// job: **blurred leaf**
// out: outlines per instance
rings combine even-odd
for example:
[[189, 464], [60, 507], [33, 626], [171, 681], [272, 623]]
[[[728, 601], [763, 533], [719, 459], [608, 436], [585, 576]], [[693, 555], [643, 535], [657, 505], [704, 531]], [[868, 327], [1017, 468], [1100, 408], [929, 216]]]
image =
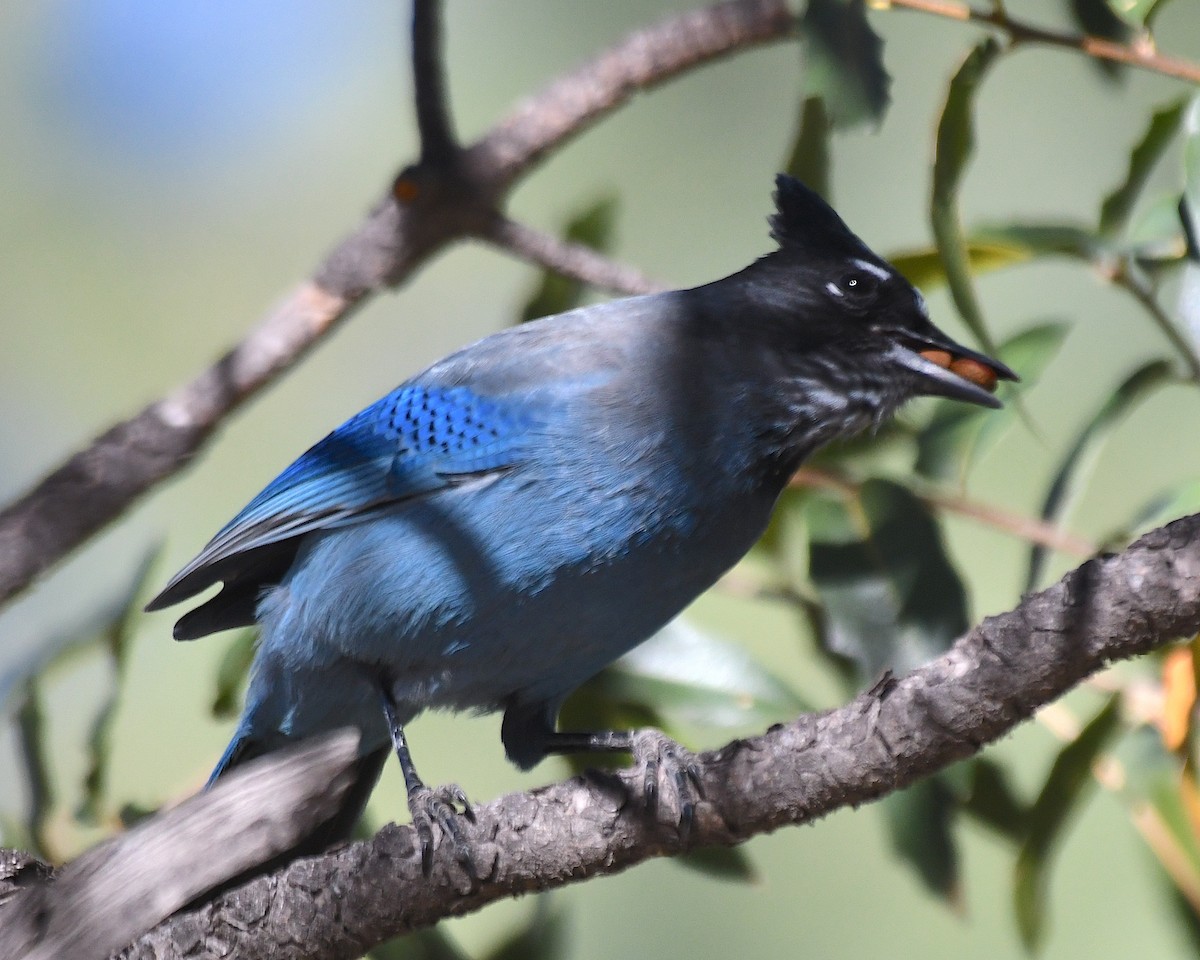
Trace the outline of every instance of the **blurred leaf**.
[[[578, 698], [599, 700], [642, 719], [633, 726], [664, 718], [670, 725], [689, 724], [722, 729], [763, 725], [789, 718], [809, 708], [791, 689], [750, 656], [741, 646], [713, 637], [677, 619], [647, 641], [598, 674], [569, 699], [568, 706]], [[580, 729], [625, 728], [632, 724], [604, 723], [586, 725]]]
[[83, 783], [83, 795], [77, 816], [85, 822], [95, 823], [100, 816], [107, 787], [109, 762], [111, 755], [112, 727], [123, 689], [129, 648], [142, 614], [140, 599], [144, 593], [160, 551], [156, 548], [145, 556], [125, 594], [122, 609], [100, 633], [99, 638], [108, 656], [110, 671], [109, 689], [105, 701], [94, 718], [88, 741], [88, 766]]
[[[1062, 522], [1093, 469], [1104, 443], [1118, 423], [1141, 401], [1161, 386], [1174, 381], [1171, 362], [1158, 360], [1144, 365], [1122, 383], [1085, 426], [1061, 463], [1042, 506], [1041, 519], [1057, 524]], [[1031, 547], [1025, 591], [1032, 591], [1040, 581], [1048, 550], [1038, 543]]]
[[[1139, 533], [1162, 525], [1170, 520], [1200, 512], [1200, 479], [1189, 482], [1173, 491], [1159, 494], [1136, 515], [1131, 533]], [[1128, 539], [1125, 535], [1119, 539]]]
[[239, 713], [242, 694], [253, 660], [256, 648], [256, 631], [246, 630], [237, 634], [227, 647], [218, 669], [215, 694], [210, 709], [213, 717], [217, 719], [230, 719]]
[[[581, 305], [584, 289], [582, 282], [547, 269], [542, 275], [540, 282], [520, 311], [520, 322], [525, 322], [542, 317], [567, 311]], [[602, 252], [607, 251], [611, 245], [617, 209], [617, 197], [604, 196], [586, 207], [567, 222], [563, 231], [565, 240], [587, 246]]]
[[[962, 482], [972, 462], [986, 447], [985, 441], [998, 437], [1012, 422], [1016, 414], [1016, 407], [1010, 404], [999, 410], [991, 410], [946, 400], [938, 401], [928, 425], [918, 436], [915, 470], [919, 475], [946, 482]], [[1011, 338], [998, 348], [998, 357], [1022, 377], [1019, 387], [1008, 386], [1006, 393], [1015, 389], [1026, 392], [1038, 382], [1043, 371], [1057, 353], [1068, 331], [1066, 323], [1049, 322], [1035, 326]]]
[[938, 777], [934, 776], [884, 798], [882, 805], [893, 847], [899, 856], [915, 868], [925, 887], [957, 909], [962, 907], [962, 892], [960, 888], [959, 859], [952, 829], [957, 806], [952, 793]]
[[1180, 99], [1154, 113], [1148, 129], [1131, 152], [1129, 166], [1124, 182], [1104, 199], [1100, 214], [1099, 229], [1101, 233], [1111, 236], [1121, 232], [1127, 225], [1131, 214], [1152, 170], [1178, 132], [1183, 115], [1184, 101]]
[[798, 130], [784, 171], [801, 181], [827, 200], [830, 199], [829, 171], [830, 167], [830, 136], [832, 124], [821, 95], [814, 95], [806, 98], [801, 107]]
[[1096, 260], [1105, 251], [1102, 241], [1093, 231], [1076, 225], [1059, 223], [1014, 223], [999, 225], [990, 225], [976, 232], [975, 237], [980, 242], [1004, 243], [1023, 250], [1029, 258], [1051, 255], [1062, 255], [1089, 262]]
[[1131, 801], [1130, 813], [1133, 824], [1178, 892], [1189, 903], [1191, 912], [1200, 913], [1200, 841], [1185, 793], [1185, 783], [1190, 793], [1195, 791], [1194, 771], [1186, 767], [1182, 759], [1166, 750], [1157, 731], [1148, 726], [1133, 731], [1124, 761], [1130, 788], [1125, 798]]
[[722, 847], [710, 846], [697, 848], [677, 858], [679, 864], [689, 869], [694, 870], [710, 878], [741, 883], [758, 883], [760, 877], [744, 847]]
[[1189, 645], [1171, 648], [1164, 654], [1161, 670], [1163, 696], [1161, 712], [1158, 722], [1164, 745], [1170, 751], [1180, 753], [1186, 748], [1190, 740], [1197, 697], [1196, 666], [1195, 658], [1197, 645], [1195, 639]]
[[1196, 96], [1187, 109], [1185, 121], [1184, 162], [1184, 191], [1179, 207], [1179, 214], [1188, 242], [1188, 254], [1181, 277], [1178, 312], [1193, 349], [1200, 347], [1200, 252], [1197, 248], [1200, 235], [1200, 147], [1200, 96]]
[[868, 24], [864, 0], [810, 0], [799, 26], [806, 54], [805, 69], [808, 89], [823, 98], [833, 128], [844, 129], [866, 120], [880, 123], [889, 103], [890, 78], [882, 61], [883, 41]]
[[33, 845], [33, 852], [49, 862], [55, 859], [49, 843], [46, 829], [55, 801], [46, 751], [44, 715], [39, 678], [31, 677], [26, 682], [21, 703], [16, 714], [19, 754], [28, 793], [28, 804], [24, 832]]
[[1076, 739], [1061, 750], [1038, 797], [1029, 811], [1027, 836], [1018, 855], [1014, 875], [1014, 896], [1019, 929], [1025, 946], [1031, 950], [1039, 947], [1045, 928], [1046, 889], [1051, 856], [1071, 815], [1078, 809], [1087, 788], [1092, 782], [1091, 769], [1100, 754], [1120, 728], [1119, 697], [1115, 694], [1088, 723]]
[[443, 926], [439, 925], [395, 938], [373, 948], [366, 956], [365, 960], [469, 960], [468, 956], [458, 948], [444, 930]]
[[1108, 0], [1109, 5], [1114, 13], [1128, 23], [1137, 26], [1151, 27], [1154, 19], [1166, 5], [1169, 0]]
[[1180, 218], [1180, 197], [1175, 194], [1164, 194], [1145, 202], [1127, 227], [1125, 245], [1143, 268], [1151, 269], [1177, 265], [1186, 255], [1186, 240], [1182, 233]]
[[888, 668], [903, 673], [943, 652], [968, 627], [965, 590], [946, 554], [937, 522], [923, 503], [904, 487], [887, 481], [869, 480], [860, 487], [861, 516], [853, 516], [842, 502], [814, 496], [807, 509], [810, 543], [809, 573], [825, 609], [825, 648], [856, 663], [860, 681], [872, 681]]
[[[926, 290], [938, 287], [948, 282], [941, 255], [935, 247], [895, 254], [888, 259], [913, 286]], [[971, 272], [977, 275], [1027, 261], [1032, 257], [1027, 247], [969, 240], [965, 244], [965, 250]]]
[[968, 249], [962, 231], [958, 205], [958, 194], [964, 172], [974, 150], [974, 131], [973, 110], [976, 94], [988, 69], [1003, 49], [995, 38], [989, 36], [969, 54], [952, 80], [937, 131], [931, 202], [931, 224], [952, 297], [965, 322], [987, 352], [994, 352], [973, 287]]
[[567, 951], [567, 941], [565, 915], [561, 910], [553, 909], [547, 897], [537, 899], [534, 914], [529, 923], [487, 954], [487, 960], [559, 960]]
[[[1070, 7], [1077, 26], [1083, 33], [1121, 44], [1128, 42], [1132, 34], [1131, 26], [1124, 20], [1115, 14], [1108, 0], [1070, 0]], [[1108, 60], [1091, 58], [1095, 68], [1100, 70], [1103, 75], [1111, 79], [1116, 79], [1122, 75], [1121, 65]]]
[[963, 804], [963, 811], [1011, 841], [1020, 842], [1024, 839], [1027, 829], [1028, 810], [1014, 793], [1002, 768], [986, 758], [977, 758], [972, 764], [972, 781], [969, 795]]

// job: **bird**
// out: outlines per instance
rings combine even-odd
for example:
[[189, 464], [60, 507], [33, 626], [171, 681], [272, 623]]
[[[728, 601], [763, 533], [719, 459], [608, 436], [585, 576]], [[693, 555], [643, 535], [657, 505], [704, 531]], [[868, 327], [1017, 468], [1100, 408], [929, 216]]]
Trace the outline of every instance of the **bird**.
[[776, 501], [802, 460], [831, 441], [877, 427], [911, 398], [929, 395], [997, 408], [996, 379], [1017, 379], [1003, 363], [956, 343], [931, 322], [923, 295], [855, 235], [821, 195], [782, 173], [776, 179], [770, 230], [776, 246], [742, 270], [704, 285], [589, 305], [494, 333], [431, 365], [335, 429], [289, 465], [172, 578], [146, 609], [174, 606], [221, 582], [221, 590], [178, 619], [173, 634], [180, 641], [257, 623], [259, 634], [242, 718], [209, 783], [247, 761], [335, 728], [357, 727], [361, 742], [353, 787], [314, 842], [321, 846], [349, 836], [390, 753], [398, 757], [426, 876], [439, 838], [449, 838], [457, 858], [470, 867], [470, 848], [459, 819], [473, 811], [457, 784], [429, 788], [416, 772], [405, 728], [424, 709], [502, 711], [501, 740], [508, 759], [526, 771], [552, 752], [625, 751], [646, 767], [646, 803], [654, 802], [659, 775], [679, 793], [681, 825], [687, 826], [701, 797], [695, 766], [686, 751], [658, 731], [557, 731], [557, 712], [574, 689], [667, 624], [747, 553], [766, 528]]

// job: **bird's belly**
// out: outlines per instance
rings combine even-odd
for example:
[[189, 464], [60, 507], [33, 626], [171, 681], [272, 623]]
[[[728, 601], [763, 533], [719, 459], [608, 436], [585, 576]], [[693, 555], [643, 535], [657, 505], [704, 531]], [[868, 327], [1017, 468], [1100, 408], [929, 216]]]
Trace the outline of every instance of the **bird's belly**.
[[390, 684], [397, 699], [415, 712], [427, 707], [491, 709], [512, 697], [553, 702], [663, 626], [746, 552], [765, 526], [771, 507], [770, 497], [742, 496], [671, 513], [633, 512], [617, 501], [609, 510], [534, 499], [514, 503], [494, 502], [483, 510], [477, 500], [470, 514], [459, 514], [450, 500], [330, 533], [306, 547], [281, 587], [263, 604], [264, 647], [276, 636], [289, 638], [279, 652], [298, 661], [295, 666], [352, 661], [373, 679]]

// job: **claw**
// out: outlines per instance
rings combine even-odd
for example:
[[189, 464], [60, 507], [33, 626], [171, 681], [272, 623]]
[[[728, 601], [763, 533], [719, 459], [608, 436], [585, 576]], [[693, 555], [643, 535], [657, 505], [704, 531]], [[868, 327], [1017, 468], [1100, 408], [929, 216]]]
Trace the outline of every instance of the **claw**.
[[460, 813], [458, 807], [462, 807], [462, 816], [471, 823], [475, 823], [475, 815], [463, 790], [454, 783], [434, 789], [422, 786], [409, 792], [408, 800], [413, 823], [417, 831], [421, 852], [422, 872], [426, 878], [431, 877], [435, 845], [433, 826], [435, 822], [443, 837], [449, 842], [455, 858], [463, 868], [473, 885], [478, 881], [470, 844], [463, 831], [459, 821]]
[[659, 731], [646, 730], [635, 733], [631, 739], [632, 752], [636, 760], [644, 766], [643, 799], [647, 812], [656, 816], [661, 799], [660, 773], [664, 775], [673, 788], [678, 809], [677, 827], [681, 843], [687, 845], [694, 824], [698, 802], [704, 798], [700, 767], [688, 751]]

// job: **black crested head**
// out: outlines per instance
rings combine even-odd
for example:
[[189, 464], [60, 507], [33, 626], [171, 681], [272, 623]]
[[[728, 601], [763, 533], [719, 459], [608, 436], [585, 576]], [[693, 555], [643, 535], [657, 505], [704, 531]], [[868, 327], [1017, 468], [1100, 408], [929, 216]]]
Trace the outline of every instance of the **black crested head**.
[[776, 176], [774, 199], [777, 211], [769, 219], [772, 237], [777, 241], [782, 249], [823, 259], [839, 256], [882, 262], [849, 228], [841, 218], [823, 198], [800, 181], [785, 174]]
[[769, 389], [780, 399], [793, 392], [799, 399], [788, 407], [802, 418], [818, 397], [830, 403], [837, 396], [843, 427], [832, 431], [834, 436], [879, 420], [907, 400], [918, 395], [939, 395], [994, 408], [1000, 405], [992, 393], [998, 379], [1017, 379], [1005, 365], [955, 342], [930, 322], [923, 297], [894, 266], [872, 251], [819, 195], [791, 176], [776, 177], [775, 212], [770, 218], [771, 232], [780, 247], [741, 272], [700, 290], [699, 306], [736, 344], [757, 346], [754, 363], [772, 380]]

